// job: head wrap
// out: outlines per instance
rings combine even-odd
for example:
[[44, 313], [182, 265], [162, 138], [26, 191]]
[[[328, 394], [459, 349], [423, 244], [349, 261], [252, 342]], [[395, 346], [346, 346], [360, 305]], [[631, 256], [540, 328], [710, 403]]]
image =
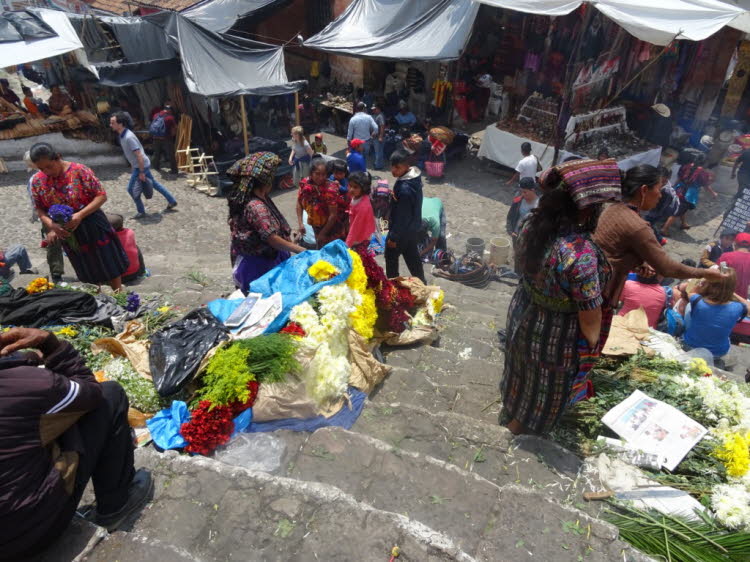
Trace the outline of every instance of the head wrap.
[[621, 199], [621, 178], [620, 171], [614, 159], [598, 160], [585, 159], [566, 162], [557, 167], [562, 179], [562, 187], [568, 191], [579, 210], [602, 202]]
[[238, 190], [243, 191], [247, 191], [252, 179], [259, 185], [266, 185], [273, 182], [276, 170], [281, 162], [280, 158], [275, 154], [271, 152], [256, 152], [237, 161], [227, 170], [226, 174], [236, 179], [239, 178], [239, 183]]

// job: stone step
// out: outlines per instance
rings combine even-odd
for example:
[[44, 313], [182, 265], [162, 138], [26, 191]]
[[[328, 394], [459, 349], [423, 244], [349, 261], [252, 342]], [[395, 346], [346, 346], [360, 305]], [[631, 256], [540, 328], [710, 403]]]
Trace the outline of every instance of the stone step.
[[[177, 546], [175, 556], [188, 552], [196, 560], [300, 561], [313, 560], [387, 560], [394, 545], [398, 545], [402, 553], [400, 560], [417, 561], [474, 560], [445, 535], [403, 515], [377, 509], [328, 484], [304, 481], [233, 467], [207, 458], [183, 456], [173, 452], [161, 454], [151, 449], [137, 450], [137, 464], [151, 469], [155, 476], [155, 499], [137, 521], [132, 531], [142, 540]], [[112, 551], [108, 560], [131, 560]], [[133, 541], [127, 541], [122, 548], [133, 548]]]
[[[155, 500], [134, 525], [139, 540], [156, 540], [180, 547], [170, 555], [179, 556], [186, 552], [198, 560], [314, 560], [385, 560], [394, 544], [400, 546], [402, 560], [507, 560], [546, 559], [559, 561], [637, 559], [629, 547], [617, 539], [617, 530], [575, 509], [556, 503], [538, 491], [511, 484], [498, 486], [478, 475], [416, 452], [396, 448], [371, 437], [338, 428], [325, 428], [288, 445], [292, 454], [283, 468], [286, 476], [271, 475], [225, 465], [215, 460], [167, 453], [162, 456], [152, 450], [138, 451], [138, 464], [150, 467], [156, 475]], [[111, 553], [108, 559], [126, 559]], [[127, 548], [134, 548], [133, 541], [127, 541]]]
[[531, 436], [514, 437], [505, 427], [494, 424], [477, 423], [477, 419], [451, 412], [433, 413], [423, 408], [404, 403], [382, 404], [368, 402], [362, 414], [352, 430], [374, 437], [391, 445], [395, 448], [411, 451], [450, 463], [464, 470], [477, 474], [499, 486], [514, 484], [536, 490], [542, 494], [568, 504], [580, 503], [579, 474], [582, 464], [577, 456], [549, 441]]
[[156, 538], [146, 536], [137, 532], [116, 532], [107, 536], [86, 558], [86, 562], [140, 561], [169, 562], [199, 562], [203, 559], [178, 546], [167, 544]]

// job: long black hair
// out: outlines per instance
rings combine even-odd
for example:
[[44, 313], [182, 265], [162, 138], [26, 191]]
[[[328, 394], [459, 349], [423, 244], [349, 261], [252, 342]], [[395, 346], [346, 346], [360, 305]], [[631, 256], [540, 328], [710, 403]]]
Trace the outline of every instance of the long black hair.
[[558, 188], [547, 192], [541, 197], [537, 208], [531, 211], [526, 239], [525, 254], [522, 267], [523, 273], [530, 276], [536, 275], [541, 269], [546, 251], [555, 239], [562, 234], [572, 231], [576, 228], [578, 216], [578, 210], [573, 199], [567, 190]]
[[622, 184], [621, 188], [623, 200], [630, 201], [642, 186], [652, 187], [660, 181], [661, 175], [658, 168], [651, 165], [643, 164], [630, 168], [622, 177]]

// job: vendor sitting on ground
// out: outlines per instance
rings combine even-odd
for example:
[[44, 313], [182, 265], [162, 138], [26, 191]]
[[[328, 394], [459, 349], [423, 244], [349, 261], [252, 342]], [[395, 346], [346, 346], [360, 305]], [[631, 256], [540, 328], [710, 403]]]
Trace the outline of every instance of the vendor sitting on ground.
[[25, 246], [19, 245], [15, 245], [4, 251], [0, 249], [0, 278], [10, 281], [14, 275], [12, 267], [17, 264], [22, 275], [34, 275], [38, 274], [38, 270], [33, 268]]
[[673, 305], [673, 290], [660, 284], [663, 278], [652, 271], [653, 275], [637, 274], [635, 280], [626, 280], [621, 296], [622, 306], [617, 314], [623, 316], [632, 311], [642, 307], [647, 315], [649, 328], [656, 328], [665, 309]]
[[26, 559], [40, 552], [65, 531], [73, 517], [85, 488], [91, 479], [96, 499], [96, 523], [110, 531], [116, 530], [148, 500], [153, 488], [150, 472], [134, 469], [134, 445], [127, 419], [128, 397], [117, 382], [98, 383], [78, 352], [68, 343], [62, 342], [49, 332], [26, 328], [14, 328], [0, 335], [0, 471], [3, 477], [0, 483], [0, 521], [0, 547], [4, 559]]
[[48, 105], [51, 112], [55, 115], [62, 116], [71, 114], [73, 111], [74, 103], [71, 97], [66, 93], [62, 92], [60, 86], [52, 86], [51, 91], [51, 95], [48, 101]]
[[34, 100], [32, 92], [30, 88], [24, 86], [22, 89], [24, 95], [23, 102], [24, 106], [29, 113], [33, 116], [37, 116], [41, 113], [37, 105], [36, 100]]
[[445, 251], [447, 249], [446, 234], [446, 218], [442, 201], [438, 198], [423, 197], [422, 204], [422, 232], [421, 241], [419, 245], [420, 257], [429, 261], [430, 256], [436, 249]]
[[4, 79], [0, 79], [0, 97], [9, 103], [21, 109], [21, 104], [20, 100], [13, 90], [10, 88], [9, 81], [3, 78]]
[[737, 322], [741, 321], [748, 313], [748, 301], [735, 293], [736, 273], [734, 269], [727, 268], [726, 277], [720, 280], [710, 282], [705, 280], [696, 286], [696, 291], [682, 298], [689, 300], [690, 307], [686, 310], [684, 344], [689, 348], [704, 348], [709, 350], [715, 358], [720, 358], [728, 353], [730, 349], [730, 335]]
[[124, 227], [124, 216], [117, 214], [107, 214], [107, 218], [115, 231], [126, 253], [130, 265], [126, 271], [122, 274], [122, 283], [128, 283], [133, 282], [146, 274], [146, 268], [142, 253], [136, 243], [134, 231]]
[[736, 249], [734, 245], [737, 232], [730, 230], [726, 230], [722, 232], [719, 240], [709, 243], [704, 249], [700, 258], [700, 267], [705, 268], [719, 267], [721, 256], [725, 253], [732, 252]]
[[520, 192], [519, 196], [515, 197], [507, 215], [506, 224], [506, 230], [508, 234], [515, 238], [519, 232], [521, 224], [531, 211], [537, 207], [539, 202], [539, 184], [535, 178], [525, 177], [519, 182]]

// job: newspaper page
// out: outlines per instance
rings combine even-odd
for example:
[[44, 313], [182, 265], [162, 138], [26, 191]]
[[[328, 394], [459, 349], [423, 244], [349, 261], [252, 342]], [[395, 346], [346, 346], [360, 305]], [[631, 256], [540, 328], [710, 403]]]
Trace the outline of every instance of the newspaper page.
[[249, 317], [238, 329], [233, 331], [233, 333], [237, 339], [246, 339], [255, 337], [263, 334], [265, 330], [281, 312], [283, 308], [281, 293], [278, 292], [265, 299], [261, 299], [255, 304]]
[[707, 429], [672, 406], [652, 398], [637, 389], [629, 397], [609, 411], [602, 419], [603, 423], [625, 440], [628, 444], [642, 451], [657, 454], [662, 460], [662, 466], [670, 471], [674, 470], [684, 457], [707, 433]]

